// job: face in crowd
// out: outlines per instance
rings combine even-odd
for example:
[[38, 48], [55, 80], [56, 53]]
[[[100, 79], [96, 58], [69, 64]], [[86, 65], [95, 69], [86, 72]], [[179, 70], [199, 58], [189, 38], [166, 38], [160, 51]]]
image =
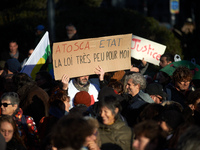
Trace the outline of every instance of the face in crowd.
[[138, 93], [140, 89], [139, 90], [139, 85], [135, 85], [133, 82], [133, 79], [129, 79], [127, 83], [126, 87], [128, 94], [132, 94], [130, 95], [134, 96]]
[[18, 48], [18, 44], [15, 42], [10, 42], [9, 47], [11, 53], [16, 53]]
[[13, 114], [17, 108], [18, 107], [17, 104], [10, 103], [12, 102], [8, 99], [2, 99], [1, 102], [1, 111], [3, 112], [0, 112], [4, 115], [11, 115], [9, 116], [13, 115]]
[[77, 81], [79, 85], [83, 86], [87, 84], [89, 79], [89, 76], [82, 76], [78, 78], [77, 77]]
[[0, 131], [1, 133], [4, 137], [6, 142], [8, 142], [12, 139], [14, 131], [12, 124], [6, 121], [5, 121], [1, 123], [0, 126]]
[[160, 58], [160, 63], [159, 64], [161, 68], [165, 67], [166, 66], [171, 63], [173, 63], [171, 61], [167, 61], [167, 57], [164, 57], [164, 56]]
[[117, 114], [119, 110], [116, 108], [114, 113], [113, 114], [112, 110], [111, 110], [107, 107], [105, 106], [101, 108], [100, 113], [102, 120], [105, 125], [110, 125], [114, 123], [116, 114]]

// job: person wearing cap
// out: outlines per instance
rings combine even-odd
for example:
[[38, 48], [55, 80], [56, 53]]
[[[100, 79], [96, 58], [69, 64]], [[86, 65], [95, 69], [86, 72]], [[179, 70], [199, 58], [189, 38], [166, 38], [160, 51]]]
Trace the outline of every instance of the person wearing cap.
[[145, 90], [146, 93], [148, 93], [155, 103], [159, 104], [163, 102], [162, 101], [166, 99], [167, 95], [166, 92], [164, 92], [162, 85], [158, 83], [151, 83], [148, 85], [147, 86]]
[[88, 107], [91, 105], [91, 98], [88, 92], [84, 91], [81, 91], [77, 93], [76, 94], [74, 98], [74, 106], [76, 106], [80, 104], [82, 104]]
[[8, 59], [5, 64], [4, 70], [5, 70], [7, 74], [15, 74], [19, 72], [20, 72], [21, 68], [21, 64], [20, 63], [17, 59], [13, 58], [9, 59]]
[[45, 33], [45, 27], [42, 25], [38, 25], [35, 29], [36, 31], [35, 32], [36, 38], [34, 43], [33, 48], [35, 48]]

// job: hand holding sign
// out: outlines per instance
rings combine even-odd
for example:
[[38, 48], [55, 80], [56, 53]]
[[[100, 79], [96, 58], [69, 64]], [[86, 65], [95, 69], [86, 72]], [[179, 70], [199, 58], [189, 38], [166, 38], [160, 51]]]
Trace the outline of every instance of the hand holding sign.
[[69, 78], [65, 73], [62, 77], [61, 81], [63, 85], [62, 89], [65, 90], [69, 89], [68, 88], [68, 86], [70, 78]]
[[99, 66], [98, 67], [94, 69], [97, 70], [93, 72], [95, 72], [95, 74], [99, 75], [99, 80], [102, 81], [104, 80], [104, 77], [105, 73], [103, 69]]

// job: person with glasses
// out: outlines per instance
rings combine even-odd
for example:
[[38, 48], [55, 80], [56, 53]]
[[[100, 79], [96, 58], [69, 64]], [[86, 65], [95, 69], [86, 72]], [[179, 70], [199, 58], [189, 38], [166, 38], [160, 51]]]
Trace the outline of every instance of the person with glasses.
[[18, 94], [14, 92], [7, 92], [2, 95], [0, 100], [1, 112], [1, 116], [12, 116], [19, 130], [19, 133], [22, 138], [24, 141], [27, 148], [39, 146], [39, 141], [37, 137], [37, 129], [35, 125], [35, 123], [32, 117], [23, 115], [23, 112], [21, 108], [19, 108], [19, 106], [20, 100]]
[[191, 84], [190, 84], [193, 77], [192, 71], [189, 68], [181, 66], [177, 68], [176, 69], [172, 76], [172, 82], [167, 85], [165, 90], [166, 90], [167, 95], [167, 100], [171, 100], [179, 103], [184, 107], [186, 107], [186, 103], [185, 105], [186, 99], [188, 97], [186, 97], [189, 92], [190, 90], [191, 92], [190, 86], [191, 88]]
[[163, 86], [159, 83], [152, 83], [148, 84], [145, 90], [146, 93], [148, 93], [155, 103], [160, 104], [165, 100], [166, 100], [167, 95], [165, 91], [164, 93]]

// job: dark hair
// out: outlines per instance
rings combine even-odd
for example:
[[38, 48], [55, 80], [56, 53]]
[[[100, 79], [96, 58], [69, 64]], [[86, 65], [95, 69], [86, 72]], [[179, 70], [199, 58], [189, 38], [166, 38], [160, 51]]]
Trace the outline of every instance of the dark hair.
[[39, 75], [43, 78], [48, 82], [52, 82], [53, 80], [52, 76], [51, 75], [48, 71], [44, 70], [42, 70], [38, 72], [37, 71], [36, 75]]
[[110, 82], [108, 85], [108, 87], [112, 87], [113, 89], [119, 93], [122, 93], [123, 91], [123, 84], [119, 81], [113, 81], [115, 82]]
[[18, 89], [27, 84], [28, 83], [33, 83], [34, 82], [32, 78], [30, 77], [25, 73], [17, 73], [19, 74], [15, 74], [13, 77], [13, 81], [14, 83], [17, 87], [17, 89]]
[[149, 139], [151, 143], [157, 143], [157, 145], [156, 150], [158, 150], [162, 149], [166, 141], [166, 139], [167, 133], [163, 131], [159, 124], [155, 121], [151, 120], [148, 120], [144, 121], [135, 125], [134, 129], [135, 137], [137, 138], [139, 136], [143, 136], [147, 138], [149, 138]]
[[64, 148], [72, 148], [76, 150], [79, 150], [83, 145], [87, 136], [91, 135], [93, 133], [93, 129], [92, 127], [85, 119], [77, 117], [74, 118], [66, 116], [63, 116], [58, 122], [54, 128], [53, 129], [51, 135], [52, 143], [55, 147], [59, 149]]
[[11, 137], [22, 145], [24, 146], [23, 140], [21, 138], [19, 134], [18, 128], [12, 116], [6, 115], [5, 116], [1, 116], [0, 119], [0, 126], [1, 124], [1, 123], [6, 122], [10, 123], [12, 125], [13, 129], [13, 137]]
[[161, 55], [161, 57], [166, 57], [166, 61], [169, 62], [169, 61], [174, 62], [174, 55], [173, 55], [169, 53], [163, 53], [165, 54]]
[[70, 98], [66, 92], [66, 91], [61, 90], [57, 85], [55, 88], [54, 86], [54, 90], [53, 88], [49, 101], [49, 103], [51, 103], [56, 100], [60, 100], [64, 102], [65, 101], [67, 100], [65, 99], [70, 99]]
[[162, 105], [154, 103], [150, 103], [152, 104], [149, 104], [146, 106], [145, 107], [140, 114], [137, 120], [139, 122], [141, 122], [145, 120], [153, 120], [158, 121], [158, 117], [160, 114], [161, 113], [164, 111], [164, 107]]
[[199, 89], [195, 89], [197, 90], [191, 92], [188, 97], [186, 101], [187, 105], [191, 104], [195, 104], [198, 99], [200, 99], [200, 87]]
[[191, 81], [193, 76], [193, 75], [190, 69], [186, 67], [182, 66], [181, 66], [177, 68], [176, 69], [173, 74], [173, 82], [176, 83], [174, 82], [179, 82], [184, 80], [188, 80]]
[[[121, 107], [120, 100], [119, 101], [118, 97], [111, 95], [110, 96], [106, 96], [99, 101], [99, 108], [101, 109], [103, 107], [107, 107], [110, 111], [111, 109], [112, 114], [116, 115], [115, 116], [115, 118], [116, 120], [119, 116], [119, 112], [121, 111]], [[115, 113], [115, 109], [118, 108], [119, 110], [118, 114]]]

